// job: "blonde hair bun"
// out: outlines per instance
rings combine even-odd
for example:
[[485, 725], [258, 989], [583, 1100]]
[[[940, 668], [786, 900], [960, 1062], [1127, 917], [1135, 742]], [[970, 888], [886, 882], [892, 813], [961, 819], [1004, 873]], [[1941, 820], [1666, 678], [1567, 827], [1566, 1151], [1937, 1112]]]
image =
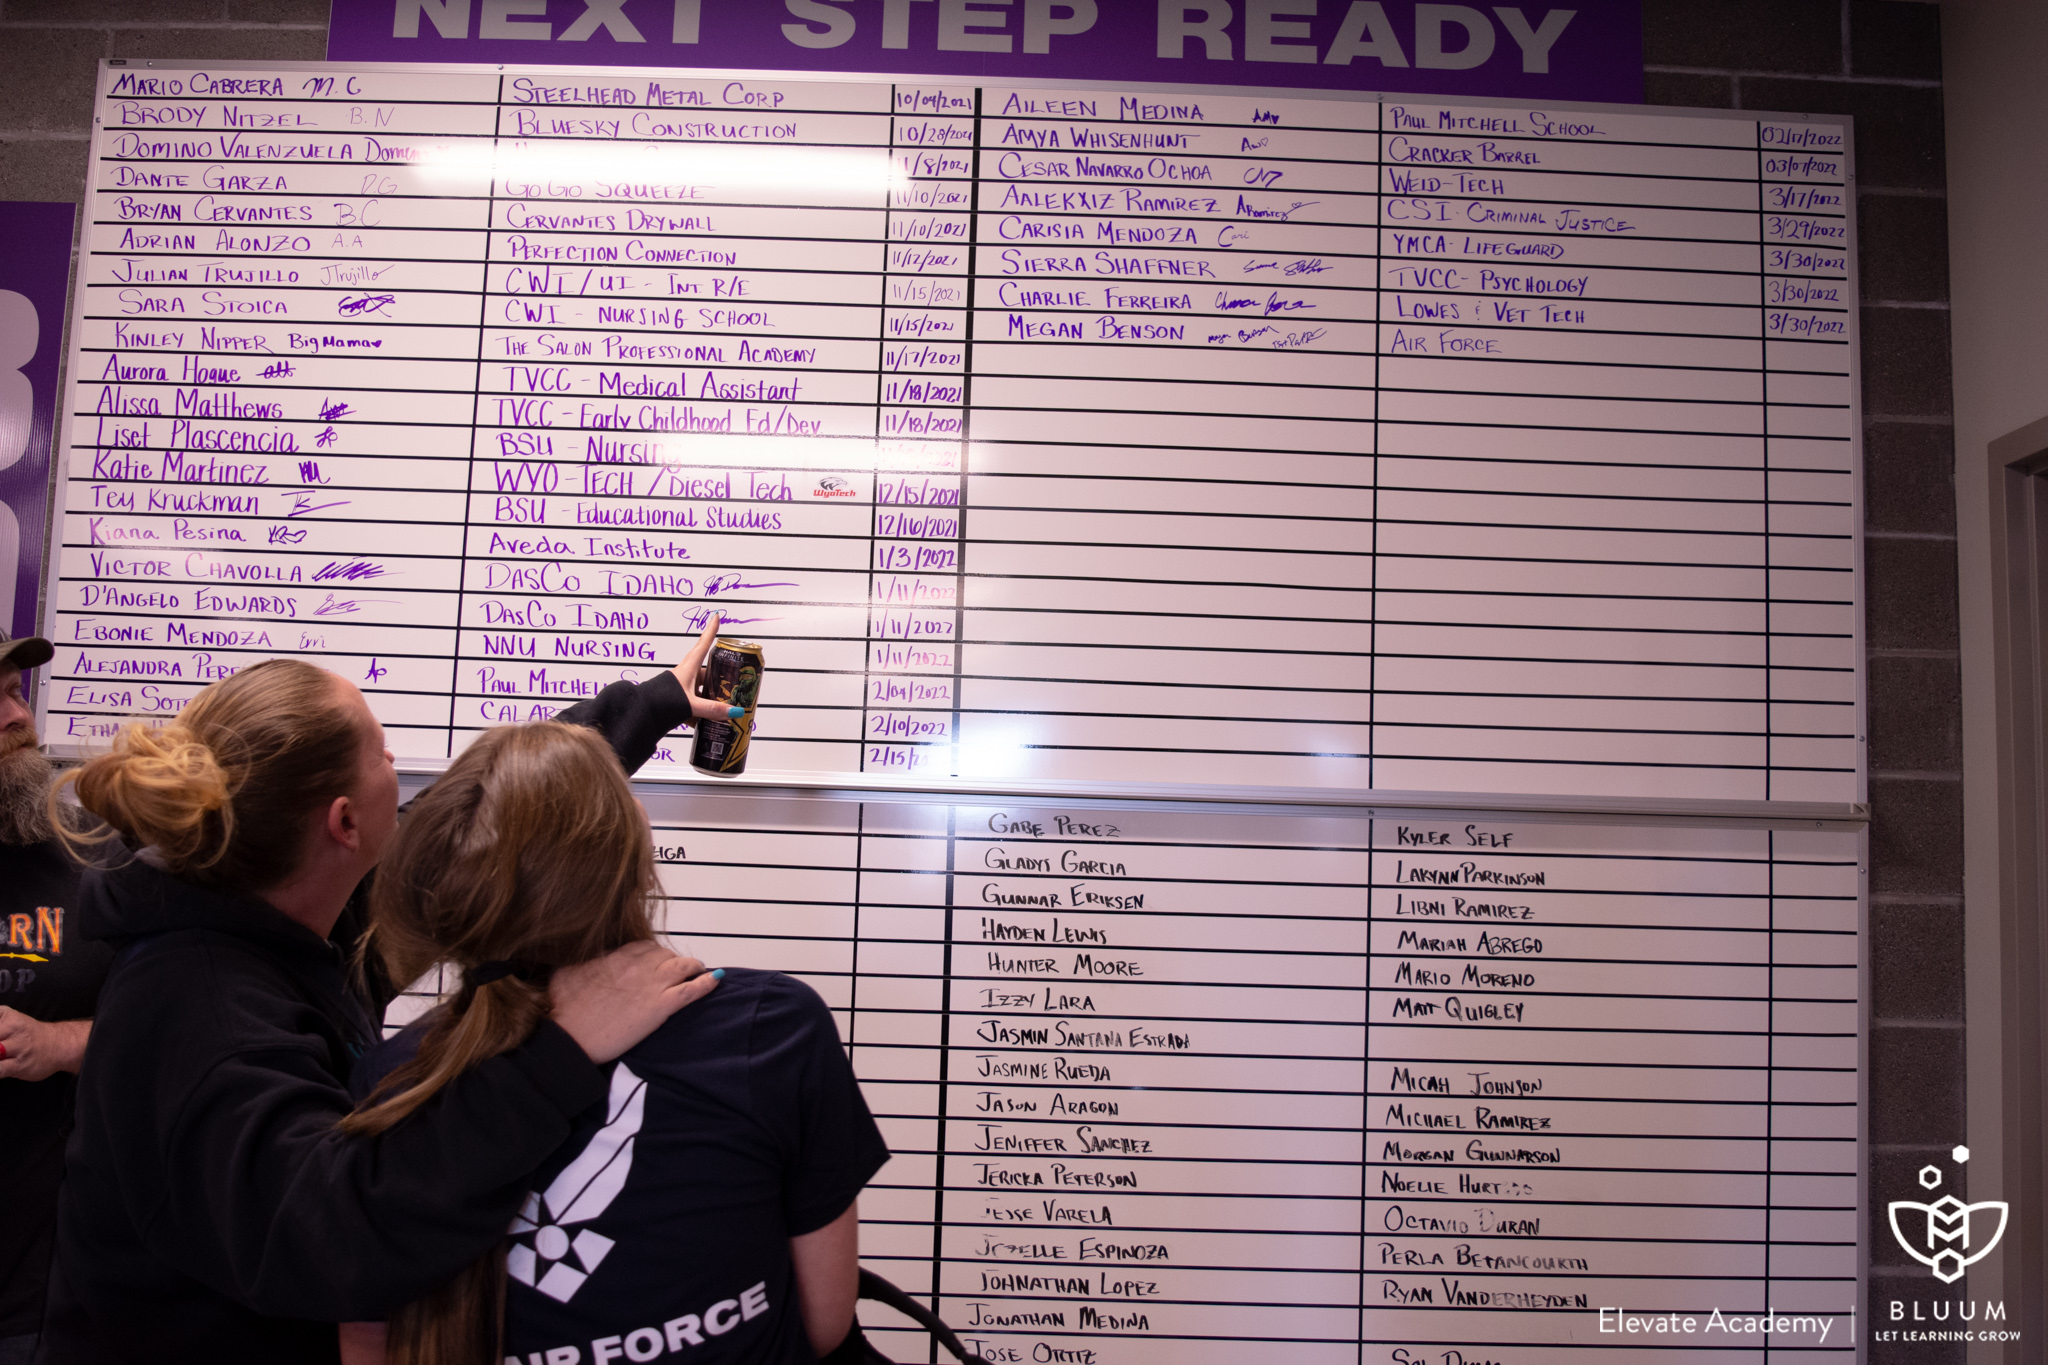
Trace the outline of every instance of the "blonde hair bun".
[[122, 728], [109, 752], [90, 761], [77, 775], [79, 801], [104, 819], [135, 846], [155, 846], [168, 867], [207, 867], [221, 860], [232, 837], [233, 823], [229, 777], [215, 753], [185, 726], [177, 721], [157, 729], [136, 721]]
[[79, 802], [135, 847], [153, 847], [165, 871], [201, 884], [236, 892], [258, 892], [289, 877], [303, 853], [306, 821], [335, 797], [350, 793], [357, 780], [365, 730], [337, 676], [297, 659], [273, 659], [252, 665], [199, 691], [176, 718], [156, 729], [138, 721], [122, 728], [110, 748], [59, 780], [74, 783]]

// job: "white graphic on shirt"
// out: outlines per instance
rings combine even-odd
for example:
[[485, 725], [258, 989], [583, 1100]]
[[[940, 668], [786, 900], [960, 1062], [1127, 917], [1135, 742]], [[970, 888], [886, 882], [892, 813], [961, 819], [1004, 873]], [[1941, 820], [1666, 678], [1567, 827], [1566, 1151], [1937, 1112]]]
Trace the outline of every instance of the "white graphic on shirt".
[[[614, 1241], [586, 1227], [572, 1237], [564, 1226], [587, 1222], [603, 1213], [620, 1193], [630, 1173], [635, 1139], [643, 1123], [646, 1083], [622, 1063], [615, 1068], [611, 1083], [606, 1122], [544, 1191], [531, 1192], [509, 1230], [516, 1240], [507, 1255], [507, 1272], [519, 1282], [534, 1287], [561, 1302], [567, 1302], [598, 1267], [614, 1245]], [[579, 1270], [566, 1259], [573, 1251]]]

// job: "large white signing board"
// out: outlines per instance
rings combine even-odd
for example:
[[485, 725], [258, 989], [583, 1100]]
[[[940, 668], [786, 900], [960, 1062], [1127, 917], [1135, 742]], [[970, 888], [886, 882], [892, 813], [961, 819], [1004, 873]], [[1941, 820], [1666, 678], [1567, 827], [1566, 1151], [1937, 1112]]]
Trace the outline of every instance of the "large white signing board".
[[[1861, 834], [1853, 824], [1790, 830], [1375, 811], [1365, 819], [1014, 804], [941, 806], [769, 799], [647, 788], [676, 941], [707, 961], [781, 966], [814, 984], [831, 1005], [895, 1157], [861, 1198], [863, 1261], [936, 1305], [991, 1360], [1177, 1365], [1657, 1362], [1852, 1359], [1858, 1348]], [[1621, 1326], [1670, 1314], [1694, 1318], [1692, 1332]], [[926, 1359], [921, 1342], [887, 1335], [892, 1359]]]
[[134, 708], [167, 708], [246, 659], [298, 651], [359, 680], [405, 757], [443, 757], [481, 726], [544, 713], [617, 677], [671, 661], [710, 610], [768, 649], [757, 768], [1849, 803], [1860, 799], [1857, 432], [1847, 127], [1831, 120], [1203, 94], [570, 73], [156, 66], [102, 68], [48, 626], [63, 649], [45, 694], [52, 738], [88, 742]]
[[[1537, 1364], [1851, 1351], [1859, 1253], [1862, 759], [1854, 267], [1847, 125], [1819, 118], [713, 75], [165, 65], [103, 68], [75, 325], [42, 720], [57, 743], [87, 745], [259, 657], [298, 652], [359, 681], [408, 765], [428, 769], [487, 725], [530, 718], [673, 660], [713, 610], [769, 658], [754, 770], [804, 785], [1000, 788], [1016, 799], [857, 800], [648, 785], [675, 932], [706, 959], [797, 971], [827, 995], [897, 1155], [863, 1203], [865, 1256], [1006, 1361]], [[1692, 1313], [1713, 1337], [1602, 1329], [1606, 1309]], [[1472, 793], [1456, 816], [1355, 791]], [[1187, 800], [1109, 801], [1143, 783]]]

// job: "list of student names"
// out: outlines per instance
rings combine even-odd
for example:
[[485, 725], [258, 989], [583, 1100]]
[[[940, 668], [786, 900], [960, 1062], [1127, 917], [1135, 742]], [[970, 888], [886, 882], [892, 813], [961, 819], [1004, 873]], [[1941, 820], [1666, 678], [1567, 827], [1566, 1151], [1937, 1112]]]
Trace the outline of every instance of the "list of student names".
[[755, 766], [845, 772], [1847, 802], [1859, 798], [1853, 305], [1846, 130], [1823, 120], [880, 82], [110, 65], [103, 70], [71, 364], [46, 709], [53, 740], [91, 744], [135, 712], [171, 714], [200, 686], [262, 656], [297, 652], [358, 681], [404, 757], [442, 758], [487, 725], [532, 717], [672, 662], [714, 611], [769, 659]]
[[[933, 1303], [989, 1360], [1114, 1365], [1237, 1365], [1258, 1357], [1323, 1365], [1549, 1365], [1845, 1359], [1857, 1351], [1859, 837], [1851, 830], [1740, 829], [1399, 815], [1359, 819], [1074, 808], [788, 802], [683, 793], [650, 799], [677, 942], [706, 960], [778, 965], [809, 980], [834, 1008], [862, 1085], [896, 1155], [861, 1198], [865, 1263]], [[888, 1334], [891, 1359], [926, 1359], [921, 1341]]]

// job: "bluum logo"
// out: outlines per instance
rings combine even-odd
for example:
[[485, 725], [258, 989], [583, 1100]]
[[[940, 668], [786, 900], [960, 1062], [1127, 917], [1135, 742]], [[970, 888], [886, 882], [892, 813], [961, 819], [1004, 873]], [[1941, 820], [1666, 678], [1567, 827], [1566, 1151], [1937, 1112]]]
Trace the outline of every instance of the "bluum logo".
[[[1889, 1223], [1895, 1239], [1910, 1256], [1929, 1267], [1936, 1278], [1947, 1284], [1961, 1279], [1967, 1267], [1985, 1258], [1999, 1243], [2010, 1219], [2007, 1201], [1982, 1201], [1966, 1205], [1951, 1194], [1933, 1202], [1893, 1201], [1888, 1204]], [[1930, 1191], [1942, 1185], [1944, 1175], [1936, 1166], [1928, 1165], [1919, 1172], [1920, 1186]], [[1996, 1214], [1996, 1224], [1981, 1241], [1974, 1236], [1975, 1219], [1981, 1214]], [[1951, 1154], [1959, 1165], [1969, 1159], [1968, 1147], [1958, 1145]]]

